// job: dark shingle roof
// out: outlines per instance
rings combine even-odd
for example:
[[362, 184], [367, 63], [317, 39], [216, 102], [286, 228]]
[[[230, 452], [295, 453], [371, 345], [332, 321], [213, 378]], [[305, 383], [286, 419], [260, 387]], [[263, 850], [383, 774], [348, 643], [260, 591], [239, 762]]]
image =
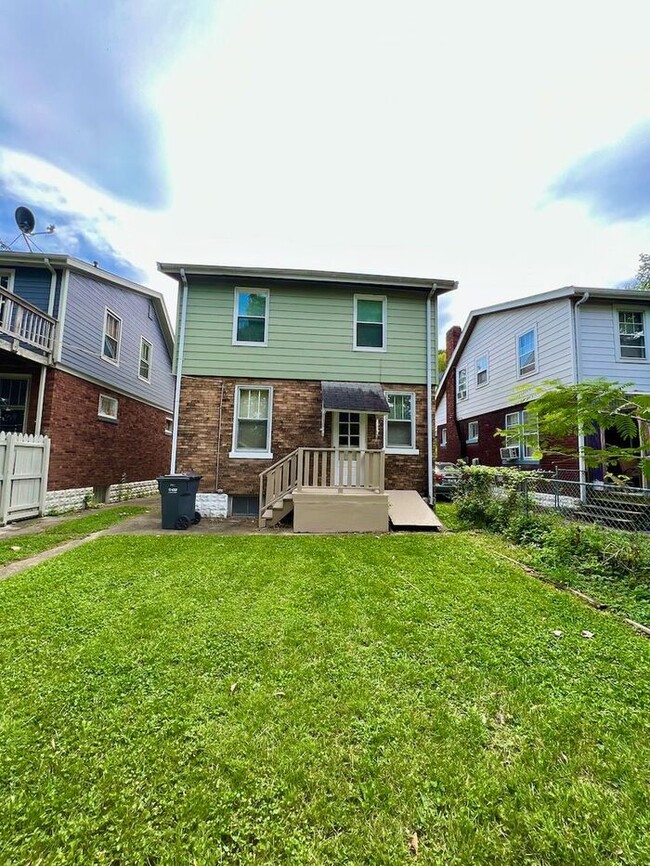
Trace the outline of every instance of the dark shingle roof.
[[323, 410], [337, 410], [359, 412], [386, 413], [390, 410], [380, 384], [370, 383], [330, 382], [321, 382], [323, 406]]

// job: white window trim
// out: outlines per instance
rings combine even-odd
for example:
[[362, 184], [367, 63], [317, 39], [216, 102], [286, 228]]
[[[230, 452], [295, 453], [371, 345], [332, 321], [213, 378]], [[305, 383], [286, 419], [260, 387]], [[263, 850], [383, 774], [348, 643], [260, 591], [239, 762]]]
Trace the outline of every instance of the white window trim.
[[[516, 411], [506, 413], [504, 419], [504, 430], [508, 430], [508, 418], [514, 416], [516, 419], [515, 427], [519, 427], [520, 429], [516, 436], [517, 441], [510, 443], [519, 447], [520, 451], [519, 463], [526, 463], [539, 464], [539, 459], [537, 458], [525, 455], [526, 441], [526, 437], [521, 429], [524, 425], [524, 414], [527, 410], [523, 409]], [[539, 427], [537, 424], [537, 445], [539, 448]], [[504, 436], [504, 443], [508, 448], [508, 435]], [[511, 435], [511, 439], [515, 439], [515, 435]]]
[[[173, 436], [173, 418], [168, 416], [165, 420], [164, 434], [168, 436]], [[168, 423], [169, 425], [169, 429], [167, 429]]]
[[[353, 303], [353, 351], [365, 352], [384, 353], [387, 351], [387, 296], [372, 295], [364, 294], [354, 294]], [[382, 347], [366, 347], [357, 345], [357, 326], [358, 322], [357, 311], [359, 300], [382, 301]]]
[[4, 290], [14, 294], [15, 270], [6, 268], [0, 268], [0, 276], [9, 276], [8, 287]]
[[[273, 392], [273, 386], [263, 385], [257, 385], [252, 383], [245, 385], [237, 385], [235, 395], [235, 405], [232, 429], [232, 446], [229, 455], [230, 459], [262, 459], [266, 460], [274, 458], [271, 450], [272, 434]], [[269, 394], [269, 409], [266, 450], [251, 450], [245, 451], [236, 449], [239, 416], [240, 394], [242, 390], [267, 390]]]
[[[479, 442], [479, 426], [478, 421], [474, 420], [472, 421], [468, 421], [467, 428], [467, 434], [466, 443], [470, 444]], [[476, 435], [472, 437], [470, 434], [470, 425], [476, 425]]]
[[[516, 373], [518, 379], [523, 379], [537, 374], [539, 370], [539, 361], [538, 338], [537, 323], [520, 331], [515, 336]], [[535, 365], [534, 369], [522, 374], [520, 371], [519, 338], [532, 331], [533, 332], [534, 338]]]
[[440, 429], [441, 429], [440, 438], [440, 447], [447, 447], [447, 429], [446, 425], [442, 425]]
[[[490, 375], [489, 370], [490, 366], [489, 361], [489, 354], [490, 353], [486, 352], [476, 358], [475, 363], [475, 386], [477, 389], [486, 387], [489, 383]], [[478, 366], [479, 362], [485, 358], [486, 364], [485, 370], [486, 372], [486, 378], [485, 382], [479, 383], [478, 379], [479, 371]]]
[[409, 455], [419, 455], [420, 451], [416, 446], [416, 396], [415, 392], [390, 390], [384, 392], [386, 398], [390, 395], [403, 396], [409, 396], [411, 399], [411, 445], [402, 447], [396, 446], [390, 446], [387, 444], [389, 419], [388, 415], [384, 416], [384, 450], [386, 454]]
[[[469, 393], [469, 385], [466, 367], [461, 367], [456, 370], [456, 400], [461, 402], [468, 399]], [[465, 373], [465, 394], [462, 398], [458, 396], [458, 385], [461, 371]]]
[[[116, 423], [118, 422], [119, 400], [111, 395], [100, 393], [98, 403], [98, 410], [97, 414], [98, 418]], [[101, 412], [101, 407], [102, 399], [114, 401], [115, 405], [115, 415], [111, 415]]]
[[[270, 307], [270, 292], [268, 288], [245, 287], [236, 287], [234, 294], [233, 327], [232, 328], [232, 345], [237, 346], [256, 347], [263, 348], [268, 346], [268, 338]], [[240, 294], [257, 294], [264, 295], [266, 299], [264, 323], [264, 338], [263, 342], [248, 341], [238, 341], [237, 334], [239, 300]]]
[[[104, 325], [103, 328], [101, 348], [101, 358], [105, 361], [118, 367], [121, 353], [121, 346], [123, 326], [122, 318], [109, 308], [105, 307]], [[119, 321], [119, 334], [117, 342], [117, 355], [116, 359], [110, 358], [104, 354], [105, 340], [107, 333], [107, 320], [109, 314]]]
[[[650, 347], [648, 343], [648, 339], [649, 335], [648, 330], [649, 319], [648, 312], [643, 306], [617, 306], [613, 308], [614, 330], [614, 337], [616, 361], [626, 364], [646, 364], [650, 362]], [[618, 316], [619, 312], [631, 312], [642, 313], [643, 317], [643, 325], [646, 358], [626, 358], [621, 355], [621, 347]]]
[[[140, 343], [140, 350], [138, 360], [138, 379], [149, 384], [151, 383], [151, 375], [153, 363], [153, 343], [142, 335], [141, 334]], [[149, 347], [149, 378], [144, 377], [140, 374], [140, 370], [142, 359], [142, 347], [145, 342]]]

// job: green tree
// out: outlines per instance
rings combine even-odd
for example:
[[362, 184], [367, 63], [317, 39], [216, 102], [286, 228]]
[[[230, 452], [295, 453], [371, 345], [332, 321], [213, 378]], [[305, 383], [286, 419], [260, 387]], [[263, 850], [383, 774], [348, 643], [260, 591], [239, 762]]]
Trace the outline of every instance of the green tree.
[[441, 376], [444, 372], [446, 365], [446, 349], [439, 349], [437, 355], [437, 361], [438, 375]]
[[[650, 395], [631, 394], [633, 383], [617, 384], [604, 379], [593, 379], [574, 385], [567, 385], [555, 380], [542, 383], [538, 387], [517, 390], [522, 402], [528, 402], [529, 417], [536, 419], [541, 453], [564, 455], [576, 453], [562, 443], [581, 432], [585, 437], [603, 430], [615, 430], [622, 445], [602, 443], [602, 447], [584, 446], [583, 455], [587, 467], [605, 466], [611, 469], [617, 465], [634, 465], [650, 476]], [[497, 431], [498, 435], [513, 434], [513, 429]], [[529, 434], [531, 429], [522, 429], [520, 433]]]
[[646, 291], [650, 291], [650, 254], [643, 253], [639, 255], [639, 261], [638, 270], [635, 279], [630, 288], [638, 289]]

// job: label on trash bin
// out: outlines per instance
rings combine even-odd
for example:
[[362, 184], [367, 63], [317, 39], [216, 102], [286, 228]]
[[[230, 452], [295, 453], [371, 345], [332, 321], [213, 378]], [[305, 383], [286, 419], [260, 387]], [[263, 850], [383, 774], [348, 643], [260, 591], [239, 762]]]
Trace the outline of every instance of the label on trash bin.
[[178, 493], [178, 489], [179, 488], [170, 486], [170, 487], [167, 488], [167, 493]]

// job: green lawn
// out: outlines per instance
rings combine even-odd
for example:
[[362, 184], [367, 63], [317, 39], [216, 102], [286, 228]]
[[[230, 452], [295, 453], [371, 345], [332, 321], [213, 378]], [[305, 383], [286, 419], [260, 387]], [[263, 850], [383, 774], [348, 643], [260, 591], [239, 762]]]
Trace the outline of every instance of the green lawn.
[[[402, 864], [646, 864], [650, 862], [650, 644], [611, 616], [597, 612], [532, 578], [461, 534], [372, 537], [106, 537], [0, 584], [0, 864]], [[409, 853], [409, 837], [418, 832], [419, 855]]]
[[49, 528], [36, 532], [6, 537], [0, 540], [0, 566], [30, 557], [74, 539], [83, 537], [107, 528], [128, 518], [146, 512], [147, 508], [136, 506], [120, 506], [97, 511], [79, 518], [67, 518]]

